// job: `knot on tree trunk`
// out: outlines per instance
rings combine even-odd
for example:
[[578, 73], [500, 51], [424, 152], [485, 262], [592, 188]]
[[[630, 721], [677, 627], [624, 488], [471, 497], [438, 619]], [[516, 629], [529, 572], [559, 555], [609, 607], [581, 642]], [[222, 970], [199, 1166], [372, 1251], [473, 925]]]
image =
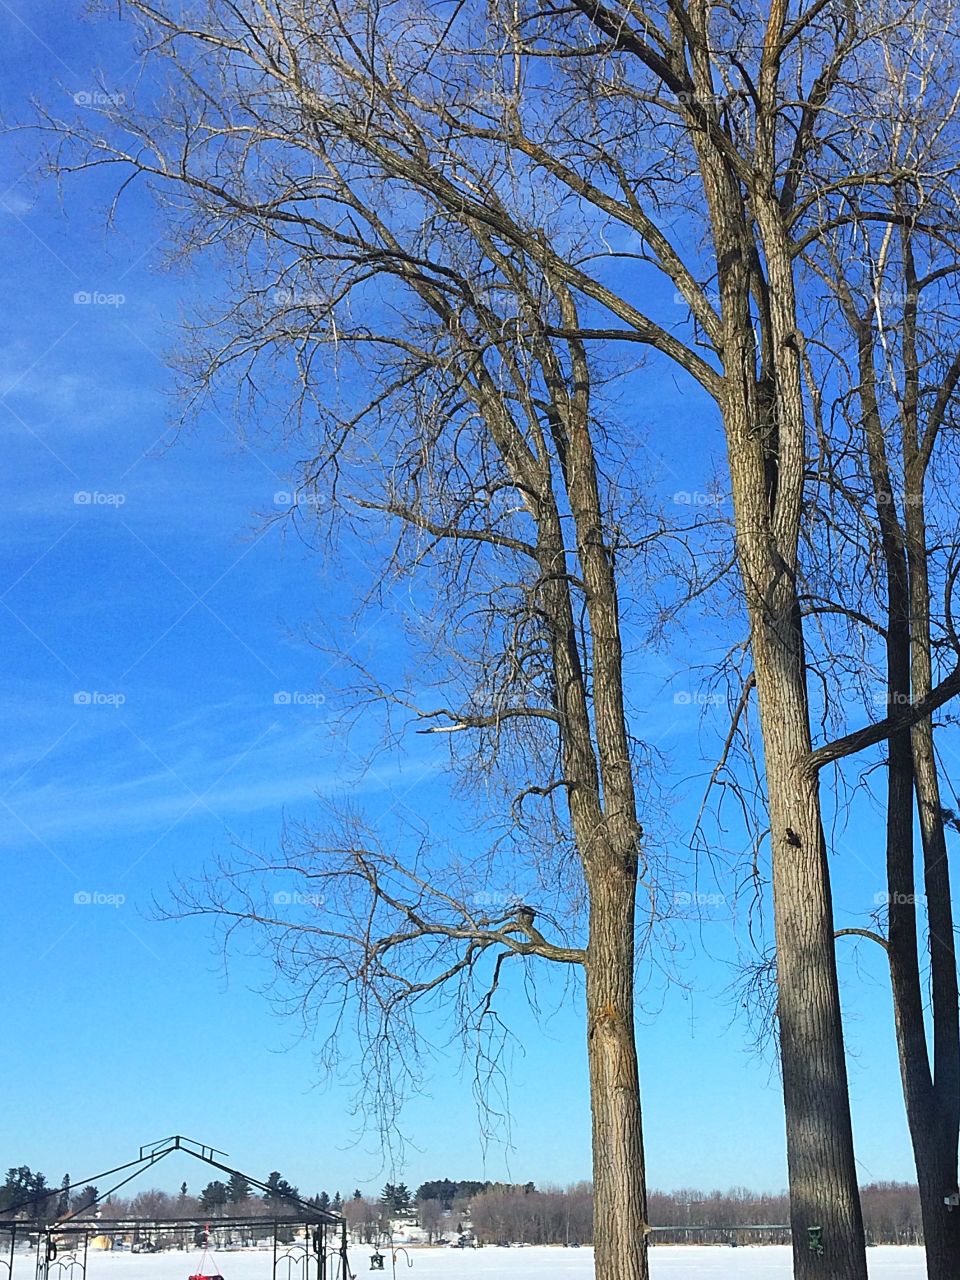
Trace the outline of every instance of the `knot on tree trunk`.
[[620, 1015], [612, 1003], [606, 1002], [595, 1012], [590, 1028], [591, 1037], [599, 1030], [611, 1028], [621, 1021]]

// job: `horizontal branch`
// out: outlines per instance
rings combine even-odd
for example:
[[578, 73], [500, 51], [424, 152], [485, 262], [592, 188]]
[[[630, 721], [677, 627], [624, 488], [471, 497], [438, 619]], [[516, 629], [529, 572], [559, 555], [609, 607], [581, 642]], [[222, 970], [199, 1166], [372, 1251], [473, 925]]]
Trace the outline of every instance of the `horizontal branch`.
[[420, 734], [457, 732], [470, 729], [492, 728], [507, 720], [529, 718], [544, 719], [559, 723], [559, 716], [555, 711], [545, 708], [525, 706], [505, 708], [485, 715], [462, 715], [446, 709], [418, 713], [420, 720], [445, 717], [451, 722], [446, 725], [429, 726], [415, 731]]
[[828, 765], [870, 747], [918, 724], [960, 692], [960, 664], [953, 672], [924, 697], [879, 721], [848, 734], [811, 752], [804, 763], [804, 771], [811, 776]]

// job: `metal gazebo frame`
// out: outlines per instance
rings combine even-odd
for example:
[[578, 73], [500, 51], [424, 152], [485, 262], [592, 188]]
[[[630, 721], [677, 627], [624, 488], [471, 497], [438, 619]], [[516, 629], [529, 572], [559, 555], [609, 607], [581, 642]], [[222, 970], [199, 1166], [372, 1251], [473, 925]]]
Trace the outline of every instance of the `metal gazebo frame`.
[[17, 1211], [62, 1193], [57, 1187], [8, 1211], [9, 1217], [0, 1218], [0, 1233], [9, 1233], [9, 1250], [6, 1257], [0, 1256], [0, 1280], [13, 1280], [13, 1266], [17, 1240], [36, 1238], [36, 1280], [87, 1280], [89, 1242], [96, 1237], [133, 1237], [134, 1241], [178, 1238], [179, 1244], [204, 1245], [219, 1235], [273, 1235], [271, 1280], [353, 1280], [348, 1264], [346, 1222], [343, 1216], [320, 1208], [296, 1196], [284, 1196], [276, 1213], [247, 1217], [215, 1217], [200, 1215], [162, 1219], [128, 1218], [107, 1219], [89, 1216], [97, 1204], [174, 1152], [181, 1151], [229, 1176], [238, 1175], [260, 1192], [270, 1192], [267, 1184], [223, 1162], [224, 1152], [179, 1134], [141, 1147], [137, 1159], [72, 1184], [99, 1183], [120, 1173], [125, 1176], [89, 1205], [39, 1227], [16, 1216]]

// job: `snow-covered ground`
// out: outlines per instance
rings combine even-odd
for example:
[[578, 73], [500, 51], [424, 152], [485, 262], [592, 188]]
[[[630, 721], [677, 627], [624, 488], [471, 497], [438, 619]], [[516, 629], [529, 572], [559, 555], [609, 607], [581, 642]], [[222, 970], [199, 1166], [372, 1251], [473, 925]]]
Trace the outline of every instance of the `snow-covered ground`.
[[[411, 1280], [532, 1280], [593, 1280], [592, 1250], [554, 1248], [488, 1249], [475, 1250], [413, 1248], [397, 1254], [395, 1274], [387, 1250], [384, 1277], [392, 1280], [394, 1275]], [[652, 1280], [791, 1280], [790, 1249], [777, 1247], [731, 1248], [703, 1246], [657, 1246], [651, 1251]], [[142, 1255], [90, 1252], [87, 1280], [185, 1280], [199, 1269], [200, 1252]], [[922, 1249], [880, 1247], [868, 1250], [871, 1280], [924, 1280]], [[211, 1256], [225, 1280], [271, 1280], [271, 1253], [222, 1251]], [[359, 1277], [369, 1275], [370, 1247], [354, 1247], [350, 1253], [350, 1268]], [[12, 1280], [33, 1280], [33, 1255], [18, 1256]], [[281, 1270], [277, 1280], [286, 1280]]]

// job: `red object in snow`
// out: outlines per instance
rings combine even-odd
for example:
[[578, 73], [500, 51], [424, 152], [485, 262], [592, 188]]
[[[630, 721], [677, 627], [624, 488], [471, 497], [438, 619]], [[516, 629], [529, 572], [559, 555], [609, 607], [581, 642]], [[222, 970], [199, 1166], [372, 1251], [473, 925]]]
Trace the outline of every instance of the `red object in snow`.
[[194, 1275], [189, 1276], [187, 1280], [224, 1280], [224, 1277], [218, 1274], [211, 1274], [199, 1273]]

